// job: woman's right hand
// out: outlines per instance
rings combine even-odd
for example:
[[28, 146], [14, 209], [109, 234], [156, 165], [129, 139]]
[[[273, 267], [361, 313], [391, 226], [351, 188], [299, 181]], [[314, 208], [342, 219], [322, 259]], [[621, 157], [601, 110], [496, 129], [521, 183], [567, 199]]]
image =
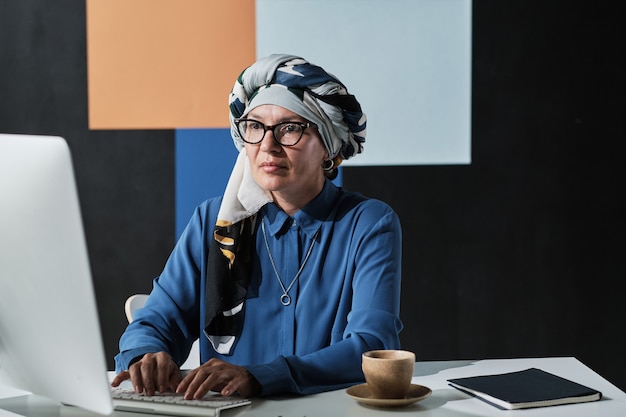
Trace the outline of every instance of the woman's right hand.
[[178, 385], [182, 379], [182, 374], [180, 370], [169, 354], [165, 352], [159, 352], [157, 353], [147, 353], [139, 360], [133, 363], [127, 371], [123, 371], [117, 374], [111, 383], [112, 387], [117, 387], [124, 381], [130, 378], [132, 384], [136, 393], [144, 393], [149, 396], [154, 395], [156, 391], [163, 392], [171, 391], [175, 392]]

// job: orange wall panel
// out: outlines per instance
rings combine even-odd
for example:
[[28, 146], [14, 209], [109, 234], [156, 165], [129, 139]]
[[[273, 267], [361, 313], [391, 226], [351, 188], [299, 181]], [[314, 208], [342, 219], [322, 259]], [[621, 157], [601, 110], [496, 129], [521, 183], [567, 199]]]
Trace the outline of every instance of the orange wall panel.
[[91, 129], [160, 129], [198, 127], [228, 127], [228, 94], [240, 72], [255, 61], [255, 0], [87, 0], [87, 37], [89, 125]]

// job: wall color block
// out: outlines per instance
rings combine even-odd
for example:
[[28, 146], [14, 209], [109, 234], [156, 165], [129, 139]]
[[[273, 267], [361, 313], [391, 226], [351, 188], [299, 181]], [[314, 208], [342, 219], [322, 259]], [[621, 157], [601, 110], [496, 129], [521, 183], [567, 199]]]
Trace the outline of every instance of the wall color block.
[[[471, 164], [471, 130], [472, 0], [298, 0], [257, 0], [256, 22], [257, 32], [257, 53], [259, 57], [278, 52], [300, 55], [337, 76], [358, 99], [368, 117], [365, 153], [345, 162], [345, 166]], [[312, 22], [305, 29], [303, 21]]]
[[187, 224], [195, 208], [205, 200], [223, 194], [238, 153], [231, 137], [229, 129], [178, 129], [176, 132], [175, 153], [176, 225], [176, 237], [180, 235]]
[[87, 0], [86, 18], [87, 22], [89, 125], [91, 129], [115, 129], [209, 127], [228, 127], [227, 108], [227, 97], [235, 79], [241, 70], [255, 61], [255, 0], [225, 1], [181, 0], [174, 2], [163, 0], [111, 0], [107, 1]]

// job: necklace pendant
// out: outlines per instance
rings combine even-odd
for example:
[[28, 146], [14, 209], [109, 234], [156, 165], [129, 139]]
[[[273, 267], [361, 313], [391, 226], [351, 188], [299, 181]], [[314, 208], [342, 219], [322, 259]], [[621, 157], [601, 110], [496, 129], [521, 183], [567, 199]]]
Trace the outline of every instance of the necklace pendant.
[[291, 298], [288, 294], [284, 293], [280, 298], [280, 300], [283, 305], [283, 306], [287, 306], [291, 304]]
[[296, 274], [287, 288], [286, 289], [280, 277], [270, 250], [265, 229], [265, 217], [261, 221], [261, 227], [267, 253], [274, 272], [283, 293], [280, 298], [281, 304], [286, 307], [291, 304], [291, 298], [288, 293], [297, 281], [301, 274], [311, 254], [317, 238], [319, 235], [321, 228], [318, 228], [312, 239], [311, 243], [305, 257]]

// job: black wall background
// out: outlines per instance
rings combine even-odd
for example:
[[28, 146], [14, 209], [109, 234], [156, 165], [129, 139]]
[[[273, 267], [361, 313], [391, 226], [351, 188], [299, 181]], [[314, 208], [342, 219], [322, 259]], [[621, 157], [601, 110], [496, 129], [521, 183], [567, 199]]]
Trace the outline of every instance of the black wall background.
[[[624, 8], [619, 2], [491, 0], [473, 0], [472, 164], [467, 166], [353, 167], [344, 169], [344, 186], [387, 201], [399, 213], [404, 229], [403, 293], [402, 316], [405, 326], [402, 336], [404, 347], [416, 351], [419, 360], [554, 356], [575, 356], [622, 389], [626, 389], [625, 277], [624, 179], [625, 133]], [[85, 6], [83, 0], [0, 0], [0, 132], [57, 135], [67, 138], [72, 150], [107, 354], [111, 359], [125, 322], [122, 305], [129, 293], [148, 292], [174, 244], [174, 135], [172, 131], [89, 131], [87, 123], [87, 88]], [[370, 142], [390, 138], [367, 138]]]

